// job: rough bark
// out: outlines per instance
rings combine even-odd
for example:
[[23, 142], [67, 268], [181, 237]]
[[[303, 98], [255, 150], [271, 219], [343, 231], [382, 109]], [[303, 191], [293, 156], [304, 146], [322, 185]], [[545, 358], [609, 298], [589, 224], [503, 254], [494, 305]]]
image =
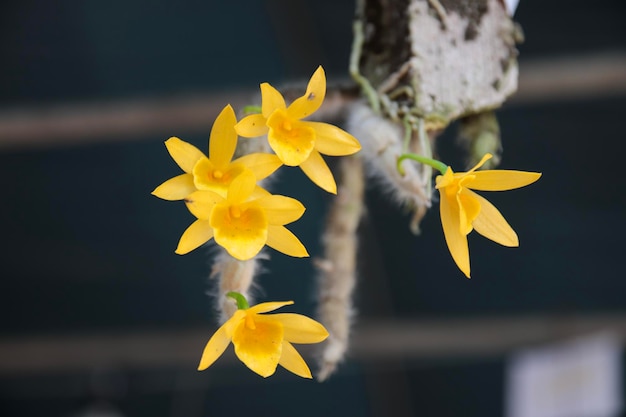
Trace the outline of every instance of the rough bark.
[[459, 117], [499, 107], [516, 89], [518, 72], [516, 43], [520, 38], [520, 30], [507, 14], [504, 4], [496, 0], [359, 0], [357, 15], [360, 27], [363, 43], [358, 65], [360, 74], [366, 78], [379, 95], [384, 107], [389, 107], [388, 113], [391, 117], [408, 112], [430, 120], [450, 121]]

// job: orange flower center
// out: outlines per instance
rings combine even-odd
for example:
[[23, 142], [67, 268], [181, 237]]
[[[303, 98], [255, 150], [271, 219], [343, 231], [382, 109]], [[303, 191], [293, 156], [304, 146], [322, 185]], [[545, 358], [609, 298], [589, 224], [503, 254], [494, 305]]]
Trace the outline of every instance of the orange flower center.
[[234, 205], [229, 207], [229, 213], [231, 217], [236, 218], [240, 218], [242, 213], [240, 207]]
[[251, 330], [255, 330], [256, 328], [256, 326], [253, 318], [252, 315], [248, 314], [247, 314], [245, 318], [245, 325], [247, 328]]
[[315, 146], [316, 133], [312, 127], [303, 122], [289, 117], [285, 110], [277, 109], [271, 114], [267, 120], [267, 125], [269, 128], [268, 139], [270, 146], [285, 165], [294, 166], [299, 165], [308, 159]]
[[282, 129], [284, 129], [286, 131], [291, 131], [292, 129], [292, 124], [290, 120], [289, 119], [285, 119], [282, 123]]

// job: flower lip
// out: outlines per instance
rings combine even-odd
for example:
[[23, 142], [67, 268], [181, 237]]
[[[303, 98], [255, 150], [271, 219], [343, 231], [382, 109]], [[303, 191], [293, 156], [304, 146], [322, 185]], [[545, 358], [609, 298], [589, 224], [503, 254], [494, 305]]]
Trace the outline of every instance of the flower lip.
[[229, 163], [226, 167], [219, 169], [209, 158], [203, 157], [198, 161], [194, 167], [193, 172], [194, 185], [199, 190], [213, 191], [225, 197], [228, 189], [230, 185], [237, 177], [245, 172], [255, 175], [243, 164], [237, 162]]
[[223, 202], [216, 205], [211, 214], [209, 221], [214, 230], [214, 238], [217, 244], [225, 248], [232, 257], [241, 260], [245, 260], [250, 259], [257, 255], [266, 244], [268, 235], [268, 226], [267, 217], [262, 209], [254, 204], [245, 208], [240, 205]]
[[278, 109], [268, 118], [267, 125], [269, 127], [268, 140], [270, 146], [285, 165], [292, 166], [298, 166], [308, 159], [315, 146], [315, 131], [305, 123], [290, 119], [285, 111]]

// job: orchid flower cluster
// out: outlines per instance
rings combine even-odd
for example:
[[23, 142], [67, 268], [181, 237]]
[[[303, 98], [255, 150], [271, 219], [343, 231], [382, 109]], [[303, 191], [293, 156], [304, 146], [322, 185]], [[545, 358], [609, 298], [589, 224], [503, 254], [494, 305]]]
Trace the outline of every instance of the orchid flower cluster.
[[[183, 233], [175, 252], [182, 255], [194, 250], [212, 239], [234, 259], [244, 261], [254, 259], [266, 245], [293, 258], [310, 256], [301, 241], [285, 226], [301, 218], [306, 208], [297, 200], [287, 196], [271, 194], [258, 183], [284, 166], [299, 167], [314, 184], [331, 193], [337, 194], [337, 186], [332, 173], [321, 155], [345, 156], [357, 153], [361, 148], [359, 141], [349, 133], [331, 124], [305, 120], [321, 107], [326, 92], [326, 77], [320, 66], [311, 77], [304, 95], [287, 105], [281, 93], [267, 83], [260, 84], [262, 103], [257, 112], [238, 121], [232, 106], [227, 105], [216, 118], [210, 134], [208, 155], [175, 136], [165, 142], [168, 152], [184, 173], [164, 182], [153, 191], [154, 196], [170, 201], [181, 200], [196, 219]], [[206, 369], [233, 343], [237, 357], [251, 370], [264, 377], [272, 376], [278, 365], [299, 376], [311, 379], [311, 371], [291, 343], [319, 343], [330, 335], [323, 325], [310, 318], [293, 313], [263, 314], [293, 303], [293, 301], [260, 303], [251, 307], [243, 294], [231, 290], [225, 295], [236, 301], [237, 309], [210, 339], [204, 350], [198, 370]], [[486, 154], [479, 163], [467, 172], [456, 173], [446, 164], [424, 156], [406, 153], [397, 156], [397, 173], [404, 175], [404, 160], [410, 159], [437, 169], [441, 174], [434, 180], [440, 195], [440, 214], [446, 243], [456, 265], [469, 279], [470, 267], [467, 236], [472, 230], [504, 246], [518, 246], [518, 236], [497, 209], [485, 199], [473, 191], [502, 191], [526, 186], [538, 180], [541, 174], [532, 172], [499, 170], [477, 171], [492, 155]], [[246, 138], [265, 137], [273, 153], [250, 153], [233, 160], [239, 136]]]
[[[360, 144], [352, 135], [330, 124], [300, 120], [315, 112], [323, 102], [326, 89], [325, 75], [321, 65], [311, 78], [305, 94], [287, 107], [283, 96], [268, 83], [261, 84], [262, 102], [261, 113], [249, 115], [237, 122], [235, 112], [228, 104], [217, 117], [210, 134], [208, 157], [192, 145], [174, 137], [165, 142], [167, 149], [174, 160], [185, 173], [166, 181], [151, 193], [164, 200], [184, 200], [189, 211], [198, 219], [184, 231], [175, 252], [182, 255], [194, 250], [211, 239], [227, 250], [230, 255], [239, 260], [248, 260], [257, 255], [265, 245], [293, 257], [307, 257], [308, 253], [299, 239], [284, 226], [299, 219], [306, 209], [299, 201], [289, 197], [271, 194], [257, 184], [283, 165], [300, 167], [311, 180], [326, 191], [336, 194], [337, 187], [332, 173], [320, 154], [337, 156], [350, 155], [360, 151]], [[275, 154], [252, 153], [233, 160], [239, 135], [248, 138], [266, 135], [270, 146]]]
[[[169, 201], [182, 200], [196, 219], [183, 233], [175, 252], [182, 255], [188, 253], [212, 239], [235, 259], [243, 261], [255, 258], [266, 245], [289, 256], [304, 257], [310, 256], [303, 244], [285, 225], [296, 221], [304, 214], [305, 208], [298, 200], [285, 196], [272, 194], [257, 184], [283, 165], [299, 166], [312, 181], [326, 191], [336, 194], [337, 188], [332, 173], [320, 154], [337, 156], [350, 155], [360, 150], [360, 144], [352, 135], [330, 124], [300, 120], [315, 112], [322, 105], [327, 87], [324, 71], [320, 65], [309, 81], [305, 94], [287, 107], [283, 96], [268, 83], [261, 84], [262, 104], [259, 114], [248, 115], [238, 122], [233, 108], [228, 104], [216, 118], [210, 134], [208, 156], [194, 146], [174, 136], [165, 142], [168, 152], [184, 173], [164, 182], [151, 193], [156, 196]], [[253, 371], [265, 377], [273, 374], [278, 363], [299, 376], [311, 378], [311, 372], [288, 340], [305, 343], [321, 342], [329, 335], [321, 324], [300, 315], [296, 321], [295, 315], [275, 315], [280, 319], [271, 319], [260, 314], [294, 302], [264, 303], [248, 309], [246, 300], [240, 293], [232, 293], [238, 300], [238, 310], [218, 331], [208, 343], [199, 368], [204, 370], [221, 354], [232, 338], [237, 356]], [[233, 160], [239, 136], [253, 138], [265, 135], [274, 154], [252, 153]], [[308, 332], [312, 327], [315, 337], [307, 337]]]

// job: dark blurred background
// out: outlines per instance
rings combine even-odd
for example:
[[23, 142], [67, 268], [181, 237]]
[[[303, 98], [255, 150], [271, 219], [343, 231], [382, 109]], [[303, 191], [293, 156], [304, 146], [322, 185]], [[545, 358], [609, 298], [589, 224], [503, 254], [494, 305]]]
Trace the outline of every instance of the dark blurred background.
[[[212, 251], [203, 248], [183, 257], [173, 254], [178, 239], [192, 218], [180, 204], [164, 202], [149, 195], [156, 185], [180, 172], [162, 145], [173, 134], [204, 149], [214, 116], [228, 101], [241, 106], [261, 83], [306, 80], [319, 63], [325, 67], [330, 83], [347, 80], [353, 1], [278, 0], [226, 2], [24, 0], [3, 2], [0, 8], [0, 226], [5, 243], [0, 256], [0, 416], [183, 416], [264, 415], [329, 416], [499, 416], [504, 412], [506, 359], [518, 348], [602, 329], [626, 335], [626, 278], [623, 269], [626, 204], [621, 169], [626, 103], [626, 9], [621, 0], [520, 2], [515, 18], [524, 28], [526, 40], [520, 47], [520, 94], [498, 112], [504, 142], [503, 168], [541, 171], [544, 177], [530, 188], [489, 196], [520, 235], [521, 247], [510, 251], [477, 236], [471, 235], [472, 280], [463, 278], [446, 249], [436, 209], [426, 215], [419, 238], [408, 232], [409, 217], [370, 187], [367, 197], [368, 212], [362, 228], [362, 275], [355, 299], [358, 317], [352, 353], [336, 375], [323, 384], [302, 380], [282, 370], [266, 381], [249, 371], [229, 353], [205, 373], [195, 371], [201, 350], [215, 328], [208, 276]], [[260, 276], [260, 300], [295, 299], [298, 312], [315, 314], [315, 274], [310, 262], [276, 255], [264, 264], [268, 271]], [[281, 177], [276, 188], [303, 201], [308, 211], [292, 228], [314, 256], [320, 254], [319, 233], [330, 197], [307, 183], [297, 170]], [[379, 331], [394, 323], [422, 335], [437, 334], [441, 344], [415, 339], [413, 347], [391, 337], [380, 343]], [[462, 161], [452, 126], [440, 140], [440, 153], [459, 167]], [[516, 343], [498, 335], [498, 329], [513, 329], [529, 320], [553, 331], [520, 333]], [[125, 114], [133, 115], [126, 125], [118, 123]], [[314, 369], [312, 350], [303, 350]], [[49, 124], [28, 123], [40, 118]], [[97, 131], [82, 135], [92, 125]]]

